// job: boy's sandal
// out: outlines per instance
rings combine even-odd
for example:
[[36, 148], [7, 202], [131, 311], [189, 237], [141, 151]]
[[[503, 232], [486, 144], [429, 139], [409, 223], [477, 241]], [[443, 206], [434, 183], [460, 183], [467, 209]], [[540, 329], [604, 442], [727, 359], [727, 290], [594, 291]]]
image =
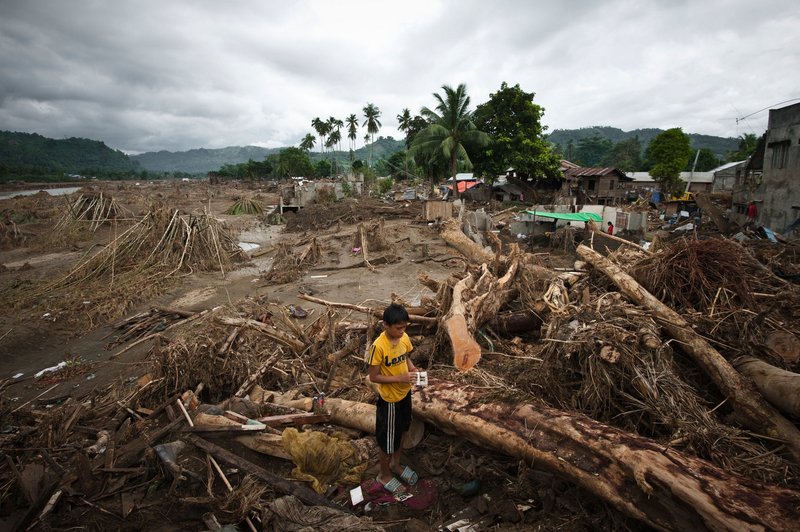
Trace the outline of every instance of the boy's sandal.
[[375, 479], [381, 483], [384, 489], [393, 495], [405, 492], [404, 491], [404, 486], [397, 478], [393, 476], [389, 482], [385, 483], [382, 482], [379, 477]]
[[419, 479], [418, 474], [412, 469], [408, 466], [405, 466], [400, 476], [401, 479], [406, 482], [410, 485], [415, 485]]

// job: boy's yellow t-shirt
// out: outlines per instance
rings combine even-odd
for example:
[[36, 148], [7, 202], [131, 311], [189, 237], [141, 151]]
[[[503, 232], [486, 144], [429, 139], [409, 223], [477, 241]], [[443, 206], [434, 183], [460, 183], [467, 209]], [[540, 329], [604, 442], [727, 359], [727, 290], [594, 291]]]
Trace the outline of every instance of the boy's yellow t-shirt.
[[[396, 345], [392, 345], [384, 331], [373, 343], [370, 349], [370, 365], [380, 365], [379, 374], [393, 376], [400, 375], [408, 372], [407, 356], [413, 349], [409, 336], [405, 332]], [[396, 402], [402, 400], [408, 393], [411, 388], [411, 383], [375, 383], [382, 399], [387, 402]]]

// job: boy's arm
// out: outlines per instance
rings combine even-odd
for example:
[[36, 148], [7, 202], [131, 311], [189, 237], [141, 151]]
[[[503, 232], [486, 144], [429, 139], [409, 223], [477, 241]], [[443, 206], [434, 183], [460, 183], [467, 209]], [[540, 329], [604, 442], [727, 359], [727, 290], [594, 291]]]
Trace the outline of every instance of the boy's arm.
[[370, 382], [377, 383], [409, 382], [415, 381], [416, 377], [406, 373], [394, 376], [388, 375], [384, 375], [380, 373], [380, 364], [370, 365], [369, 376]]

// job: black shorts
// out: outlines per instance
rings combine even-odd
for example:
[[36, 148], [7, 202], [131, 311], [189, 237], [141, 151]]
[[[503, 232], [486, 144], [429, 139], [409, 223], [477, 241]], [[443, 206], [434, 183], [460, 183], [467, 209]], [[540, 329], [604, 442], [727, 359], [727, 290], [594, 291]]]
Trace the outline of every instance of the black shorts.
[[376, 438], [379, 448], [387, 454], [393, 454], [400, 449], [402, 434], [409, 430], [412, 417], [411, 396], [410, 391], [404, 398], [397, 402], [393, 403], [386, 402], [379, 396], [377, 401], [376, 416]]

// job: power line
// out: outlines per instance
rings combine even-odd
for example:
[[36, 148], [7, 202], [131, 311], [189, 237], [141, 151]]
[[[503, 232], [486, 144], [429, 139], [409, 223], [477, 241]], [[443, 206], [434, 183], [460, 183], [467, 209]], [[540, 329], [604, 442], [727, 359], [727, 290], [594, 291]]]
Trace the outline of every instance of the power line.
[[738, 126], [739, 121], [747, 118], [763, 111], [771, 108], [778, 105], [795, 101], [800, 101], [800, 98], [794, 98], [776, 103], [749, 114], [739, 118], [735, 118]]

